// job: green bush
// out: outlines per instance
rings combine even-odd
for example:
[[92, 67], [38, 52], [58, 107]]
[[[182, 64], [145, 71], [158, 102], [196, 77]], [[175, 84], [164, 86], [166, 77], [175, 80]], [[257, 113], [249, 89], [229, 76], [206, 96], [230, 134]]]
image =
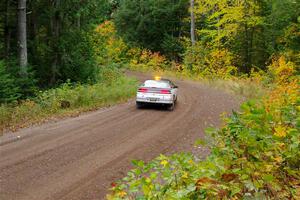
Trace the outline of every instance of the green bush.
[[103, 66], [99, 67], [99, 71], [97, 77], [96, 77], [98, 82], [106, 83], [108, 84], [112, 83], [118, 79], [120, 77], [122, 77], [122, 72], [121, 70], [122, 66], [121, 64], [111, 63], [110, 66]]
[[61, 58], [61, 62], [57, 70], [57, 74], [58, 80], [64, 82], [69, 79], [73, 82], [77, 82], [86, 83], [91, 81], [95, 81], [95, 75], [97, 71], [97, 66], [94, 55], [94, 49], [90, 47], [92, 47], [92, 43], [89, 37], [89, 33], [81, 31], [70, 31], [61, 37], [59, 41], [59, 51]]
[[16, 83], [16, 79], [8, 72], [5, 64], [4, 61], [0, 60], [0, 104], [3, 103], [11, 102], [16, 100], [21, 96], [21, 92], [20, 89]]
[[[27, 71], [26, 76], [20, 74], [20, 68], [16, 60], [10, 60], [6, 62], [7, 68], [7, 73], [9, 73], [14, 82], [14, 85], [19, 89], [18, 91], [14, 90], [12, 91], [16, 92], [17, 97], [18, 96], [17, 100], [29, 98], [34, 96], [36, 91], [37, 91], [37, 81], [35, 78], [35, 72], [32, 67], [31, 65], [27, 66]], [[7, 101], [10, 102], [12, 101]]]

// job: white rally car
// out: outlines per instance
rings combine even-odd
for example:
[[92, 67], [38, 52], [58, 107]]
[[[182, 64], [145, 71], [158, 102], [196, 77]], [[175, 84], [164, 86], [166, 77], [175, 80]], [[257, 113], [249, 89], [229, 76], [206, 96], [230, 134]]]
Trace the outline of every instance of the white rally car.
[[144, 105], [147, 104], [158, 104], [167, 105], [169, 109], [169, 110], [173, 110], [176, 102], [177, 101], [178, 87], [171, 81], [167, 79], [164, 79], [156, 78], [156, 80], [146, 80], [138, 89], [136, 97], [136, 102], [137, 108], [139, 108]]

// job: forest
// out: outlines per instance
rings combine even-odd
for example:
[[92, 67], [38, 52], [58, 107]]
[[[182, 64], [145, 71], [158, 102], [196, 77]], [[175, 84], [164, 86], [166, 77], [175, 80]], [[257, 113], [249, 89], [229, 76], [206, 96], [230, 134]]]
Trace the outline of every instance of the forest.
[[[193, 28], [191, 32], [190, 11], [190, 2], [186, 0], [134, 1], [103, 0], [79, 1], [22, 1], [6, 0], [1, 2], [1, 47], [1, 80], [5, 82], [1, 86], [1, 102], [3, 103], [34, 96], [37, 89], [54, 88], [68, 80], [73, 83], [89, 83], [95, 82], [102, 68], [107, 68], [118, 65], [122, 67], [131, 62], [133, 56], [138, 56], [144, 50], [152, 54], [158, 53], [164, 60], [164, 68], [172, 70], [185, 70], [189, 73], [198, 75], [207, 76], [221, 73], [229, 75], [249, 74], [252, 70], [257, 71], [261, 70], [266, 71], [267, 67], [277, 55], [283, 55], [290, 61], [299, 64], [299, 0], [281, 0], [238, 1], [216, 0], [210, 1], [195, 1], [193, 7]], [[103, 47], [107, 39], [95, 34], [96, 27], [106, 21], [113, 24], [110, 28], [116, 35], [114, 40], [120, 40], [115, 45]], [[115, 56], [103, 51], [105, 48], [109, 51], [115, 50]], [[107, 57], [105, 63], [100, 60]]]
[[[113, 184], [108, 199], [294, 199], [300, 198], [300, 107], [299, 88], [300, 44], [300, 0], [87, 0], [2, 0], [0, 4], [1, 11], [0, 38], [0, 131], [12, 131], [44, 121], [54, 116], [63, 117], [128, 100], [134, 96], [138, 81], [123, 74], [125, 70], [156, 72], [193, 80], [215, 82], [222, 80], [225, 85], [232, 81], [242, 94], [249, 93], [246, 102], [241, 106], [241, 110], [224, 119], [224, 125], [220, 128], [211, 128], [207, 129], [208, 141], [198, 141], [196, 145], [209, 145], [212, 154], [202, 161], [192, 154], [177, 154], [170, 156], [162, 155], [148, 163], [141, 161], [133, 161], [134, 169], [123, 179]], [[258, 94], [261, 88], [263, 94]]]
[[[238, 1], [216, 0], [210, 1], [193, 1], [193, 24], [190, 16], [191, 6], [189, 1], [185, 0], [133, 1], [110, 0], [72, 1], [22, 1], [6, 0], [1, 2], [1, 49], [1, 94], [0, 101], [4, 103], [35, 96], [36, 90], [54, 88], [67, 81], [74, 83], [94, 83], [101, 70], [114, 66], [123, 67], [131, 63], [134, 57], [139, 56], [143, 50], [148, 51], [152, 55], [158, 53], [160, 59], [164, 60], [162, 68], [177, 71], [183, 70], [187, 73], [208, 77], [217, 74], [221, 76], [248, 74], [252, 71], [267, 70], [267, 66], [279, 55], [284, 55], [287, 60], [299, 65], [299, 0], [281, 0]], [[113, 24], [108, 29], [116, 34], [114, 38], [115, 44], [103, 46], [108, 39], [95, 34], [96, 27], [106, 21]], [[103, 58], [107, 59], [104, 64]]]

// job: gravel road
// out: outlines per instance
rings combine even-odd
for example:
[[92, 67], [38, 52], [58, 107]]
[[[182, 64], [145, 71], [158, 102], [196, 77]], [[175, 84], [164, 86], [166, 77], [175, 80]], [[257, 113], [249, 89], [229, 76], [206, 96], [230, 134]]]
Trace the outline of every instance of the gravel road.
[[[142, 109], [136, 109], [134, 100], [115, 106], [84, 114], [78, 117], [50, 123], [39, 126], [21, 130], [15, 133], [7, 134], [0, 138], [0, 200], [85, 200], [104, 199], [111, 182], [125, 176], [127, 171], [131, 168], [131, 160], [136, 159], [150, 160], [162, 153], [168, 154], [180, 151], [194, 151], [203, 156], [207, 155], [208, 150], [204, 148], [193, 149], [195, 139], [204, 137], [204, 129], [211, 125], [219, 125], [220, 114], [224, 112], [230, 112], [238, 107], [240, 101], [235, 97], [226, 93], [198, 83], [178, 80], [174, 82], [179, 85], [179, 93], [178, 102], [174, 111], [172, 112], [156, 107], [150, 107]], [[142, 80], [149, 78], [145, 75], [138, 73], [130, 73]]]

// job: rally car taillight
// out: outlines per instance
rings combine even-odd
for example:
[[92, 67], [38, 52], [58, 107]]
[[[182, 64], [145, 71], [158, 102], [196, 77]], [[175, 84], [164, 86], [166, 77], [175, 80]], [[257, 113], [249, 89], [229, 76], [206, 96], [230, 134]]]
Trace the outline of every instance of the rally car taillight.
[[140, 88], [139, 87], [138, 92], [140, 92], [144, 93], [148, 91], [148, 89], [146, 88]]
[[169, 90], [160, 90], [160, 94], [171, 94], [171, 91]]

